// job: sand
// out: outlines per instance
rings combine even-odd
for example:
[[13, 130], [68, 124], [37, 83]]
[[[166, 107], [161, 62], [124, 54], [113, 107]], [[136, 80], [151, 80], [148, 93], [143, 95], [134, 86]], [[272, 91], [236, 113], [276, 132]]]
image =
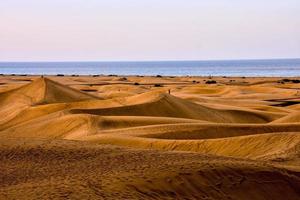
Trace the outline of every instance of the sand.
[[[300, 84], [289, 82], [282, 83], [280, 77], [267, 78], [221, 77], [191, 77], [85, 76], [0, 76], [0, 199], [203, 199], [258, 200], [262, 199], [287, 200], [300, 200]], [[217, 84], [205, 84], [209, 79], [216, 80]]]

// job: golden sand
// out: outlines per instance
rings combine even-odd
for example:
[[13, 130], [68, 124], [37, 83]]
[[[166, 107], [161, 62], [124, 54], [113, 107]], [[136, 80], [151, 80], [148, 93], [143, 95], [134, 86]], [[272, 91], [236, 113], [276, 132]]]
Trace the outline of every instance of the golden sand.
[[129, 77], [103, 76], [96, 77], [86, 76], [73, 77], [69, 76], [60, 77], [52, 76], [42, 78], [37, 76], [0, 76], [0, 199], [182, 199], [281, 200], [296, 200], [300, 198], [300, 84], [288, 82], [281, 83], [282, 78], [236, 78], [216, 77], [216, 84], [206, 84], [208, 77]]

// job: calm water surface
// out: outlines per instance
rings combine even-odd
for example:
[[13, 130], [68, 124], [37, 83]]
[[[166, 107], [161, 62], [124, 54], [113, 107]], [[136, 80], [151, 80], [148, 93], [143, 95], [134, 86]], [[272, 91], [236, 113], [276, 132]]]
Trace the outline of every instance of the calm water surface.
[[51, 75], [60, 74], [77, 74], [82, 75], [103, 74], [107, 75], [111, 74], [122, 75], [157, 75], [184, 76], [188, 75], [193, 76], [206, 76], [210, 75], [217, 76], [300, 76], [300, 59], [282, 59], [278, 60], [238, 60], [216, 61], [165, 61], [129, 62], [0, 62], [0, 74], [47, 74]]

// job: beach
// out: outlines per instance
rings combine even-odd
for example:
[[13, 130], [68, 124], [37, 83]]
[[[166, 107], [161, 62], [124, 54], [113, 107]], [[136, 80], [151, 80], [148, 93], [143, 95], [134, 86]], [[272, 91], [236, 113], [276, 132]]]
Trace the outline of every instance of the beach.
[[300, 198], [300, 77], [264, 77], [194, 76], [144, 76], [94, 75], [87, 76], [58, 74], [49, 76], [25, 75], [0, 75], [0, 199], [204, 199], [261, 200], [265, 199], [280, 200], [295, 200]]

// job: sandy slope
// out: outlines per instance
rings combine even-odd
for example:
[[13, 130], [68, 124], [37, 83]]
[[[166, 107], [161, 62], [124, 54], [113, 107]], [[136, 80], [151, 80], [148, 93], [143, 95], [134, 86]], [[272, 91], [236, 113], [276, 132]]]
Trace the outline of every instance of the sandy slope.
[[[118, 77], [112, 76], [86, 77], [48, 77], [44, 78], [34, 77], [17, 77], [1, 76], [0, 92], [0, 199], [175, 199], [292, 199], [300, 199], [300, 124], [297, 85], [277, 83], [281, 78], [232, 78], [216, 77], [217, 84], [209, 85], [205, 84], [206, 77]], [[159, 83], [162, 87], [153, 87]]]
[[31, 106], [34, 106], [42, 104], [46, 104], [68, 102], [81, 101], [91, 99], [96, 99], [92, 95], [86, 94], [69, 87], [65, 86], [46, 78], [41, 78], [35, 80], [31, 83], [15, 89], [6, 92], [0, 93], [0, 114], [2, 117], [0, 123], [6, 122], [14, 117], [23, 110]]

